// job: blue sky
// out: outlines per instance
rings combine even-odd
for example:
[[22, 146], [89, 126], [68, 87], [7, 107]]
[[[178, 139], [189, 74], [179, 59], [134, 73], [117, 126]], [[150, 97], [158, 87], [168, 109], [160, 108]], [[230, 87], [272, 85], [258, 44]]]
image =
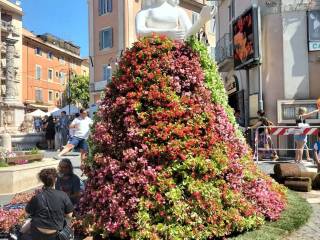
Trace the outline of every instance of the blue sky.
[[88, 23], [87, 0], [21, 0], [24, 13], [23, 22], [23, 26], [36, 34], [40, 34], [48, 32], [53, 34], [61, 38], [72, 42], [81, 47], [81, 56], [83, 57], [88, 56], [89, 47], [88, 46]]

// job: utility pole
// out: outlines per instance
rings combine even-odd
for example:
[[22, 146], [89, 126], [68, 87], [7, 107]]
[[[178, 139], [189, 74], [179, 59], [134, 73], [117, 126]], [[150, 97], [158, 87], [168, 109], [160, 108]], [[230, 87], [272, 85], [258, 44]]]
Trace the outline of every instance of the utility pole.
[[68, 74], [68, 100], [69, 108], [68, 106], [69, 110], [69, 116], [70, 118], [71, 104], [71, 87], [70, 83], [71, 79], [71, 70], [69, 67]]

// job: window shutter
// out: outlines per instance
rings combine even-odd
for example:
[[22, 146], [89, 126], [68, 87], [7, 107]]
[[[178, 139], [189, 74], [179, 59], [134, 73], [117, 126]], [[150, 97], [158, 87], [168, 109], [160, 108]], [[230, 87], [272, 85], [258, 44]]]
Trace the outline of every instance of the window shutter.
[[110, 68], [107, 67], [107, 78], [108, 82], [110, 82], [112, 74], [112, 68], [108, 67]]
[[113, 0], [107, 0], [107, 12], [112, 12], [112, 6]]
[[106, 32], [107, 42], [107, 46], [110, 48], [114, 47], [113, 46], [113, 28], [109, 28]]
[[110, 46], [112, 49], [113, 45], [113, 28], [111, 28], [111, 46]]
[[99, 5], [98, 9], [99, 15], [102, 15], [102, 0], [99, 0]]
[[103, 31], [100, 31], [99, 34], [99, 49], [102, 50], [102, 41]]
[[105, 77], [107, 77], [106, 74], [106, 66], [103, 66], [103, 79], [104, 81], [108, 79]]

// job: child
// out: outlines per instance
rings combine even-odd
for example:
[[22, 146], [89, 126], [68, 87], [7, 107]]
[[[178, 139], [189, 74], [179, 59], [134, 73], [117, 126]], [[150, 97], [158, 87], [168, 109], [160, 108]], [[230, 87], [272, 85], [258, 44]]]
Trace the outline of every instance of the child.
[[319, 174], [320, 170], [320, 128], [318, 131], [318, 136], [317, 140], [314, 145], [314, 159], [315, 163], [317, 166], [317, 171]]

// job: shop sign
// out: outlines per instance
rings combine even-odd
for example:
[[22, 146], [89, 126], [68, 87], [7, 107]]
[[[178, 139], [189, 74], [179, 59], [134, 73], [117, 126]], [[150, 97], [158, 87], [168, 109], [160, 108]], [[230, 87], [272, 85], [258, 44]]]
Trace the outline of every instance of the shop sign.
[[309, 51], [319, 51], [320, 49], [320, 41], [318, 42], [309, 42]]
[[307, 12], [308, 33], [309, 51], [319, 51], [320, 49], [320, 10], [313, 10]]

